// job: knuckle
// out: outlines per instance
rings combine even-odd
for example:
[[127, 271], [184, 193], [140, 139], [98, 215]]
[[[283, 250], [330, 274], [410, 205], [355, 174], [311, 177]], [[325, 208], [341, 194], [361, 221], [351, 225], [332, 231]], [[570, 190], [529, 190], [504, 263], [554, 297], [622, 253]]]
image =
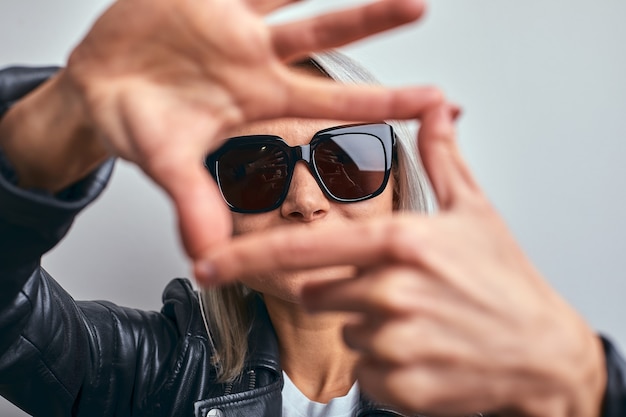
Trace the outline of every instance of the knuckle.
[[384, 270], [371, 286], [371, 292], [373, 299], [373, 303], [382, 313], [394, 315], [405, 315], [414, 313], [419, 304], [419, 283], [418, 279], [411, 270], [404, 267], [398, 267]]
[[374, 303], [382, 314], [387, 315], [396, 315], [403, 312], [404, 308], [401, 306], [402, 302], [402, 295], [400, 292], [399, 288], [386, 282], [382, 282], [374, 287]]
[[433, 105], [443, 104], [446, 101], [446, 97], [444, 93], [440, 88], [433, 86], [425, 86], [423, 89], [423, 94], [429, 98], [429, 102]]
[[426, 356], [422, 344], [426, 335], [420, 330], [419, 326], [415, 326], [415, 322], [410, 324], [405, 324], [397, 325], [386, 338], [386, 343], [389, 347], [387, 360], [395, 365], [404, 365], [412, 367], [424, 363]]
[[426, 6], [424, 1], [413, 1], [399, 0], [399, 4], [397, 8], [392, 9], [393, 15], [396, 19], [402, 22], [410, 22], [419, 19], [425, 13]]
[[[441, 150], [445, 150], [449, 157], [455, 158], [458, 153], [458, 149], [456, 145], [456, 132], [452, 123], [442, 122], [443, 119], [440, 119], [436, 122], [431, 124], [429, 128], [430, 130], [430, 135], [437, 139], [438, 138], [441, 142], [447, 146]], [[440, 111], [447, 112], [447, 110], [437, 110]]]
[[346, 325], [342, 330], [343, 339], [346, 344], [350, 349], [357, 350], [365, 350], [365, 347], [359, 337], [362, 332], [362, 328], [360, 326], [352, 325]]
[[415, 233], [413, 225], [405, 219], [400, 219], [387, 224], [385, 232], [386, 236], [386, 242], [385, 246], [387, 257], [392, 260], [409, 261], [413, 261], [419, 251], [419, 243]]

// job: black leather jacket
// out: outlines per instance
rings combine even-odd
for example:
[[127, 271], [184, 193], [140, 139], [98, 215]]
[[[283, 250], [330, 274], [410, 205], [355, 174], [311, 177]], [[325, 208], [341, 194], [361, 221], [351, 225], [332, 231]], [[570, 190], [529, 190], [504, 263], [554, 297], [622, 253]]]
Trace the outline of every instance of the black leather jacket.
[[[15, 187], [8, 163], [0, 162], [0, 394], [31, 414], [37, 416], [188, 416], [205, 417], [210, 410], [219, 409], [224, 417], [253, 416], [279, 417], [281, 413], [282, 374], [279, 363], [277, 342], [263, 303], [258, 298], [254, 300], [255, 321], [249, 340], [249, 354], [244, 371], [235, 384], [216, 384], [211, 351], [197, 296], [187, 280], [175, 279], [164, 290], [162, 312], [149, 312], [120, 307], [108, 302], [76, 302], [40, 266], [40, 257], [64, 236], [77, 213], [99, 195], [108, 179], [114, 162], [108, 162], [87, 178], [55, 197]], [[603, 409], [603, 417], [626, 416], [626, 365], [609, 342], [604, 340], [609, 379]], [[55, 69], [19, 69], [0, 71], [0, 113], [51, 74]], [[355, 417], [401, 415], [389, 409], [375, 404], [362, 397]]]

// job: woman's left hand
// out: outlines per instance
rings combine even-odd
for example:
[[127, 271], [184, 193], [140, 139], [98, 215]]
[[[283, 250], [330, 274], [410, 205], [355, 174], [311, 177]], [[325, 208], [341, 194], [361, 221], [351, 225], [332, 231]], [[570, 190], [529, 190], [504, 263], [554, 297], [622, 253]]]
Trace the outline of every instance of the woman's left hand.
[[359, 277], [342, 280], [311, 283], [304, 291], [304, 300], [311, 311], [348, 311], [358, 313], [359, 321], [346, 327], [344, 334], [346, 344], [363, 354], [357, 375], [362, 388], [377, 400], [411, 412], [421, 412], [439, 415], [465, 415], [481, 411], [495, 411], [506, 414], [530, 416], [599, 416], [605, 384], [604, 360], [600, 341], [580, 316], [548, 285], [522, 252], [502, 220], [477, 185], [461, 157], [455, 141], [452, 120], [448, 106], [438, 106], [422, 116], [419, 142], [421, 155], [439, 202], [440, 212], [433, 216], [406, 214], [359, 223], [300, 231], [294, 227], [258, 235], [242, 236], [214, 254], [212, 260], [218, 281], [262, 271], [311, 268], [331, 265], [354, 264], [360, 268]]

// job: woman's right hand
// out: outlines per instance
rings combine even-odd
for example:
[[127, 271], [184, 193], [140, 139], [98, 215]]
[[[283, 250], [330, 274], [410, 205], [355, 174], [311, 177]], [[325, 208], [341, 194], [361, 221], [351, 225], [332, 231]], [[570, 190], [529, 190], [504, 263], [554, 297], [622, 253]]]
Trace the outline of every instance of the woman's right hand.
[[458, 148], [453, 121], [456, 111], [448, 106], [435, 106], [421, 115], [418, 142], [421, 158], [436, 196], [439, 210], [432, 215], [408, 212], [342, 224], [328, 224], [314, 228], [293, 226], [240, 236], [207, 256], [213, 276], [206, 276], [205, 285], [214, 285], [261, 274], [349, 265], [359, 268], [357, 276], [333, 280], [312, 280], [303, 287], [302, 300], [311, 313], [346, 312], [353, 314], [353, 321], [344, 327], [344, 341], [361, 356], [355, 371], [360, 388], [377, 401], [393, 405], [410, 413], [434, 415], [472, 415], [479, 411], [495, 411], [502, 416], [554, 417], [559, 416], [600, 417], [607, 377], [602, 342], [582, 317], [549, 285], [528, 259], [476, 181]]
[[[54, 191], [78, 179], [109, 156], [117, 156], [137, 164], [172, 198], [179, 218], [181, 237], [192, 260], [231, 235], [230, 217], [217, 189], [200, 162], [204, 154], [218, 145], [219, 139], [228, 129], [249, 121], [282, 117], [328, 118], [364, 121], [411, 117], [422, 108], [440, 100], [442, 95], [432, 89], [405, 89], [392, 91], [381, 87], [341, 85], [325, 79], [291, 72], [286, 64], [309, 53], [335, 47], [418, 19], [425, 9], [422, 0], [386, 0], [293, 23], [269, 26], [263, 21], [263, 15], [296, 1], [292, 0], [117, 0], [97, 21], [71, 55], [66, 69], [7, 114], [0, 136], [2, 146], [26, 184], [33, 167], [45, 159], [46, 168], [38, 165], [39, 175], [33, 177], [35, 184]], [[26, 139], [25, 126], [38, 126], [39, 151]], [[29, 118], [38, 123], [22, 123]]]

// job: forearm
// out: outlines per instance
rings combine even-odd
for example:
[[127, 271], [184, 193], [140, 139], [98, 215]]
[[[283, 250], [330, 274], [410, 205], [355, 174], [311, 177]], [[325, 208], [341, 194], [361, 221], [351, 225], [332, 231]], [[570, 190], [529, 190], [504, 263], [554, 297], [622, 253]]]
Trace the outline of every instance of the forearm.
[[[28, 93], [43, 83], [53, 72], [53, 68], [32, 69], [17, 68], [0, 71], [0, 113], [13, 105], [6, 117], [0, 120], [0, 143], [8, 146], [0, 149], [1, 156], [0, 161], [0, 253], [0, 308], [13, 300], [23, 284], [38, 266], [40, 257], [64, 236], [77, 213], [96, 197], [104, 187], [112, 168], [109, 164], [87, 176], [81, 181], [76, 182], [64, 192], [62, 198], [56, 198], [50, 193], [33, 192], [17, 185], [14, 177], [30, 178], [24, 169], [30, 161], [53, 159], [61, 164], [70, 160], [69, 153], [56, 153], [58, 158], [48, 158], [54, 153], [52, 149], [62, 143], [69, 143], [68, 137], [58, 136], [40, 149], [33, 144], [38, 140], [43, 142], [54, 134], [70, 131], [68, 121], [75, 120], [68, 116], [66, 123], [50, 124], [51, 136], [39, 131], [42, 136], [36, 136], [37, 131], [43, 129], [45, 124], [37, 118], [38, 110], [51, 121], [49, 115], [64, 108], [54, 101], [48, 102], [49, 112], [32, 106], [42, 106], [45, 102], [38, 92], [46, 89], [44, 84], [33, 93]], [[33, 188], [47, 189], [38, 184], [30, 183]], [[15, 123], [19, 116], [24, 121], [19, 126]], [[53, 93], [45, 90], [43, 96]], [[30, 115], [24, 112], [30, 108]]]
[[110, 156], [96, 136], [79, 97], [64, 71], [60, 70], [53, 77], [12, 106], [0, 121], [0, 148], [14, 169], [20, 187], [37, 189], [55, 193], [71, 185], [84, 177]]

